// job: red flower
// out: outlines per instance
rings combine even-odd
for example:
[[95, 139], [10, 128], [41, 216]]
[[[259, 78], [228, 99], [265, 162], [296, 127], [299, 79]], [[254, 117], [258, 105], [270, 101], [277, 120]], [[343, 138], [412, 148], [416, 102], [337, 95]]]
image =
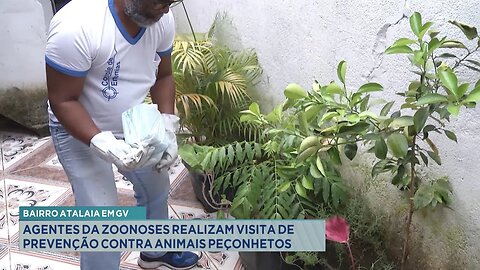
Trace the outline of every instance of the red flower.
[[334, 241], [340, 243], [348, 243], [349, 239], [349, 226], [347, 222], [343, 217], [338, 216], [335, 216], [328, 218], [325, 223], [325, 229], [326, 239], [332, 241]]

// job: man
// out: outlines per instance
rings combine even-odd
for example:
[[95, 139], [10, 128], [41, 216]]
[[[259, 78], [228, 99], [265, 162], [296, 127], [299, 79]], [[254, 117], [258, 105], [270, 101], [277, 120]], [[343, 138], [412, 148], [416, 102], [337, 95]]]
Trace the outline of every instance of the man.
[[[146, 207], [148, 219], [168, 219], [167, 201], [170, 183], [167, 169], [177, 157], [176, 145], [167, 149], [162, 157], [154, 157], [124, 142], [121, 114], [128, 109], [142, 103], [148, 91], [161, 113], [166, 126], [174, 127], [179, 120], [174, 114], [175, 87], [171, 67], [171, 54], [174, 35], [174, 19], [169, 9], [174, 2], [170, 0], [73, 0], [60, 10], [51, 21], [46, 50], [46, 70], [49, 104], [50, 129], [57, 154], [71, 184], [77, 206], [116, 206], [118, 201], [112, 166], [112, 162], [118, 167], [120, 172], [133, 183], [137, 205]], [[137, 263], [143, 268], [152, 269], [164, 265], [174, 269], [187, 269], [193, 267], [198, 260], [198, 256], [190, 252], [142, 252]], [[83, 252], [81, 256], [81, 270], [119, 270], [120, 252]], [[161, 160], [151, 165], [151, 160]]]

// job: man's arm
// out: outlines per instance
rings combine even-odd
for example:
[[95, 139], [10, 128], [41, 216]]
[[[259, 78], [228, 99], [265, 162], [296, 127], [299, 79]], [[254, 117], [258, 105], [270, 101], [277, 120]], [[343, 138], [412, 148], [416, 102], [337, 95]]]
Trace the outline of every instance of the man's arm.
[[159, 65], [158, 70], [156, 81], [150, 90], [151, 97], [153, 103], [157, 105], [160, 112], [168, 114], [174, 114], [175, 102], [175, 85], [172, 72], [171, 60], [171, 56], [170, 55], [166, 56], [162, 56], [161, 61]]
[[83, 77], [73, 77], [59, 72], [47, 65], [46, 70], [48, 97], [50, 104], [52, 110], [59, 121], [72, 136], [86, 144], [89, 145], [92, 138], [101, 131], [98, 128], [94, 123], [90, 116], [83, 106], [79, 103], [78, 99], [83, 90], [85, 78]]

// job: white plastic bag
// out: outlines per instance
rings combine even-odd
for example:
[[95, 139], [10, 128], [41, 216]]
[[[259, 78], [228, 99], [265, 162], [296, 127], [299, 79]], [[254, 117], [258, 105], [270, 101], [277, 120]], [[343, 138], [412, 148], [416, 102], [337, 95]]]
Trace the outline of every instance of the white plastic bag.
[[155, 104], [140, 104], [129, 109], [122, 114], [122, 123], [125, 141], [133, 147], [139, 148], [149, 154], [152, 152], [151, 157], [145, 164], [139, 164], [139, 168], [150, 165], [155, 165], [161, 158], [164, 152], [167, 148], [169, 144], [169, 141], [166, 135], [164, 122]]

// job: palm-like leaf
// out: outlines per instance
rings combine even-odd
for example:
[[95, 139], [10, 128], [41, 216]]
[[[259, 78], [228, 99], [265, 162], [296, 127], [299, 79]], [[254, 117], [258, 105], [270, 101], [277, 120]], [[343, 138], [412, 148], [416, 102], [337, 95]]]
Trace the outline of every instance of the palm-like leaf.
[[191, 35], [178, 35], [174, 43], [172, 58], [172, 66], [174, 73], [176, 89], [176, 105], [183, 125], [196, 137], [206, 137], [210, 139], [214, 137], [225, 137], [234, 139], [252, 138], [251, 134], [257, 134], [253, 125], [240, 122], [239, 111], [247, 109], [251, 101], [250, 91], [254, 85], [254, 81], [260, 76], [261, 71], [256, 54], [251, 49], [238, 52], [233, 51], [226, 47], [216, 44], [212, 34], [217, 22], [216, 20], [208, 34], [195, 34], [196, 40]]

